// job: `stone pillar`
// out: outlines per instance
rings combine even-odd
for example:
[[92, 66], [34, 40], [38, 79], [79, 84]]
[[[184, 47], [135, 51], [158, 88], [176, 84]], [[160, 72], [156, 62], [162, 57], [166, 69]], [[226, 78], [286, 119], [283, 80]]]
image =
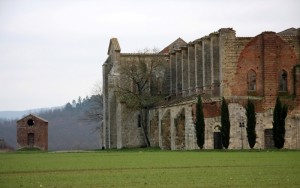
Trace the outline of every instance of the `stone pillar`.
[[188, 83], [189, 95], [192, 95], [195, 91], [195, 86], [196, 88], [195, 81], [195, 47], [193, 43], [190, 43], [188, 46], [188, 74], [189, 72], [188, 77]]
[[171, 148], [169, 149], [174, 150], [176, 150], [176, 146], [175, 142], [176, 138], [175, 123], [175, 121], [174, 112], [170, 110], [170, 140]]
[[[296, 35], [298, 39], [299, 42], [300, 40], [300, 28], [298, 28], [296, 32]], [[300, 47], [299, 47], [297, 52], [296, 52], [298, 55], [299, 60], [300, 58]], [[299, 61], [298, 63], [300, 63]]]
[[163, 112], [163, 108], [159, 108], [161, 109], [158, 109], [158, 144], [160, 148], [163, 148], [162, 141], [162, 126]]
[[170, 150], [171, 148], [171, 114], [170, 109], [161, 109], [160, 114], [161, 114], [160, 119], [160, 128], [159, 132], [160, 136], [160, 144], [159, 144], [162, 149]]
[[212, 89], [211, 87], [212, 92], [212, 96], [219, 96], [220, 94], [220, 69], [219, 50], [219, 41], [218, 34], [216, 33], [212, 33], [211, 35], [210, 33], [211, 51], [211, 73]]
[[211, 76], [212, 78], [211, 71], [211, 47], [210, 49], [211, 44], [210, 39], [209, 37], [204, 37], [202, 43], [202, 51], [203, 57], [202, 55], [203, 61], [203, 77], [204, 89], [204, 93], [210, 95], [211, 93]]
[[176, 93], [176, 59], [175, 52], [171, 52], [170, 55], [170, 73], [171, 71], [170, 75], [171, 79], [170, 80], [170, 95], [175, 95]]
[[297, 105], [296, 105], [298, 109], [297, 109], [300, 113], [300, 63], [298, 64], [294, 67], [294, 90], [296, 98]]
[[[162, 67], [163, 72], [163, 76], [160, 78], [159, 79], [158, 91], [162, 94], [166, 96], [170, 94], [171, 94], [171, 81], [172, 83], [171, 78], [171, 72], [170, 67], [171, 65], [170, 58], [169, 56], [165, 56], [166, 64], [169, 66], [167, 66], [163, 68]], [[160, 72], [159, 75], [161, 75]]]
[[116, 125], [117, 131], [116, 129], [117, 134], [116, 136], [117, 138], [116, 140], [117, 144], [116, 142], [117, 146], [117, 149], [121, 149], [123, 147], [122, 138], [122, 124], [124, 121], [122, 119], [122, 103], [118, 101], [117, 103], [116, 116]]
[[182, 95], [183, 97], [187, 96], [188, 92], [188, 73], [189, 75], [188, 68], [188, 64], [187, 47], [185, 46], [183, 47], [181, 47], [182, 61], [182, 90]]
[[236, 31], [231, 28], [221, 28], [219, 31], [219, 46], [220, 72], [220, 96], [227, 96], [231, 95], [231, 90], [230, 81], [232, 77], [232, 71], [233, 73], [236, 69], [235, 65], [232, 64], [236, 61], [233, 54], [235, 53], [234, 44], [236, 39], [235, 32]]
[[186, 105], [188, 106], [185, 106], [185, 139], [185, 148], [186, 150], [190, 150], [195, 149], [194, 141], [195, 131], [195, 125], [193, 120], [193, 116], [191, 112], [193, 111], [193, 107], [190, 105]]
[[196, 72], [195, 76], [196, 92], [198, 93], [202, 93], [203, 89], [203, 60], [202, 55], [203, 57], [202, 48], [202, 42], [200, 41], [195, 44], [195, 72]]
[[103, 89], [102, 87], [103, 95], [103, 115], [102, 132], [101, 138], [102, 140], [102, 147], [107, 148], [109, 148], [109, 141], [107, 140], [108, 138], [108, 130], [107, 126], [108, 122], [108, 89], [108, 76], [107, 78], [108, 72], [108, 64], [103, 64], [102, 68], [103, 82]]
[[[108, 143], [108, 148], [116, 148], [117, 146], [116, 142], [117, 138], [117, 134], [116, 117], [116, 96], [114, 95], [114, 91], [111, 89], [108, 94], [108, 106], [107, 108], [108, 112], [108, 116], [107, 127], [106, 125], [108, 135], [107, 139]], [[109, 78], [109, 82], [112, 83], [114, 78], [112, 76], [110, 77]], [[109, 87], [112, 87], [113, 84], [109, 84]]]
[[176, 50], [176, 96], [178, 96], [182, 94], [182, 59], [181, 50]]
[[277, 96], [278, 90], [278, 82], [274, 82], [274, 80], [278, 80], [278, 72], [276, 68], [275, 64], [277, 61], [277, 57], [276, 53], [277, 51], [276, 38], [276, 34], [273, 32], [264, 32], [262, 35], [262, 41], [263, 55], [262, 53], [263, 61], [263, 75], [264, 95], [265, 101], [264, 105], [265, 109], [272, 108], [274, 107]]

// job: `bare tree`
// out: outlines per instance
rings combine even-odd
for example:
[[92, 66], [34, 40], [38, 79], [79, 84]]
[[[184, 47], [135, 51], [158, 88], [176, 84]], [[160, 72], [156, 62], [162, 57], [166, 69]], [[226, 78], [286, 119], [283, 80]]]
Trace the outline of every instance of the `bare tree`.
[[121, 63], [119, 68], [120, 74], [120, 80], [117, 92], [117, 94], [120, 98], [120, 101], [126, 104], [127, 108], [139, 111], [139, 122], [143, 130], [143, 133], [146, 145], [149, 147], [150, 143], [148, 135], [147, 124], [147, 116], [149, 107], [150, 107], [162, 98], [162, 82], [164, 75], [164, 71], [167, 65], [167, 61], [166, 56], [158, 53], [157, 54], [158, 50], [155, 49], [151, 51], [147, 49], [143, 51], [135, 54], [129, 54], [124, 58], [124, 62]]
[[102, 94], [101, 85], [98, 81], [97, 83], [95, 83], [93, 88], [91, 97], [88, 100], [88, 106], [85, 111], [84, 116], [84, 120], [91, 122], [96, 122], [97, 124], [96, 130], [94, 131], [100, 131], [102, 126], [103, 120], [103, 99]]

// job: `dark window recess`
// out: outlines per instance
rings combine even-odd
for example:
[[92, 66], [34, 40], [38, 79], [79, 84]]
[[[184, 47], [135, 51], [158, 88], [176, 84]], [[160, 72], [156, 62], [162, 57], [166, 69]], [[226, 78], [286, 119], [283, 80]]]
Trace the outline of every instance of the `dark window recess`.
[[222, 149], [223, 148], [222, 143], [222, 137], [221, 132], [214, 132], [214, 149]]
[[287, 72], [285, 70], [281, 70], [279, 74], [279, 91], [282, 92], [287, 92]]
[[251, 70], [249, 71], [247, 77], [248, 75], [248, 90], [251, 91], [255, 91], [256, 89], [256, 75], [255, 71]]

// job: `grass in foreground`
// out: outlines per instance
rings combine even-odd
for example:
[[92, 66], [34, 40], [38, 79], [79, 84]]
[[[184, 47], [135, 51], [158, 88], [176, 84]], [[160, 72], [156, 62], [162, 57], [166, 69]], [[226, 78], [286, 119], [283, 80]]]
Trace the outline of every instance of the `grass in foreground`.
[[205, 152], [191, 151], [187, 152], [146, 150], [125, 150], [121, 151], [105, 151], [81, 153], [54, 153], [30, 152], [0, 153], [0, 187], [111, 187], [255, 187], [300, 187], [300, 151], [270, 152]]

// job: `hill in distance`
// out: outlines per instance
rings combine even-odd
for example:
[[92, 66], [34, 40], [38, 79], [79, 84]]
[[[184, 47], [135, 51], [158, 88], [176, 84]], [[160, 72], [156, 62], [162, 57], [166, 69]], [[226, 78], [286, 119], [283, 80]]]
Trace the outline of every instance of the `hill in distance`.
[[16, 121], [31, 113], [39, 116], [45, 119], [49, 122], [48, 127], [48, 148], [50, 151], [61, 150], [77, 150], [98, 149], [101, 147], [99, 130], [102, 120], [102, 95], [93, 95], [93, 96], [78, 100], [78, 102], [67, 103], [66, 105], [62, 107], [37, 109], [22, 111], [0, 111], [0, 139], [2, 139], [10, 146], [14, 148], [17, 146], [16, 140]]

